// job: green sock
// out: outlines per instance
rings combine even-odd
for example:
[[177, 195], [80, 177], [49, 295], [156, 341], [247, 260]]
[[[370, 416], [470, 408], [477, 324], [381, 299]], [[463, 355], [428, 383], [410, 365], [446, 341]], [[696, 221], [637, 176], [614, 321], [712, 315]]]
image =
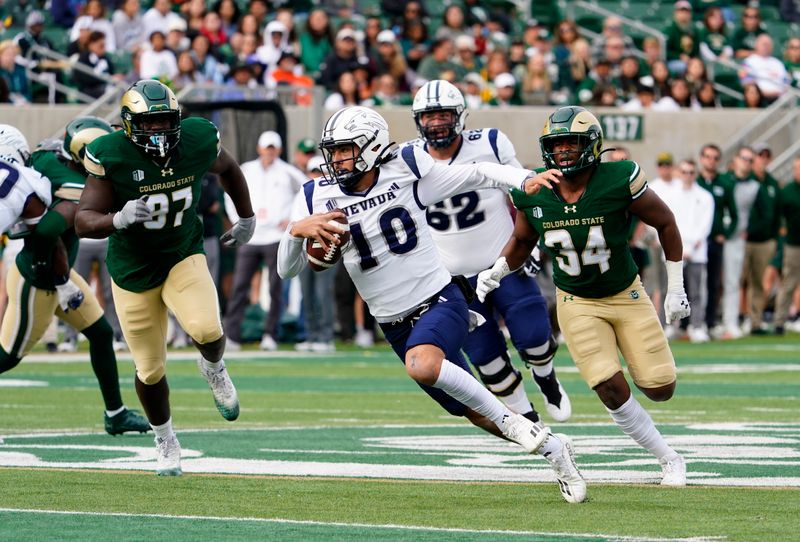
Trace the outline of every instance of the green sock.
[[113, 348], [113, 332], [105, 317], [101, 317], [98, 321], [82, 331], [89, 341], [90, 345], [90, 357], [92, 368], [99, 383], [106, 410], [114, 411], [123, 406], [120, 390], [116, 357]]

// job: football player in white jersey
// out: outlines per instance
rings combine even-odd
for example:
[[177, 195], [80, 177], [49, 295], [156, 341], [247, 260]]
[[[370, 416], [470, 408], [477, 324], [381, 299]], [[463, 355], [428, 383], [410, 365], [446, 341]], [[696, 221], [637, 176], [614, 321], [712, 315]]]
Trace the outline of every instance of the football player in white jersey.
[[474, 377], [460, 351], [469, 330], [470, 314], [466, 298], [474, 294], [464, 277], [452, 277], [438, 255], [425, 217], [428, 206], [467, 189], [517, 187], [533, 193], [560, 180], [551, 171], [534, 176], [529, 171], [495, 163], [448, 166], [437, 164], [429, 155], [410, 145], [399, 151], [391, 140], [387, 123], [378, 113], [363, 107], [347, 107], [335, 113], [325, 124], [320, 145], [326, 164], [326, 175], [305, 184], [306, 216], [290, 224], [279, 246], [278, 271], [284, 279], [297, 275], [307, 263], [304, 240], [316, 240], [327, 250], [342, 226], [332, 219], [346, 216], [352, 240], [341, 248], [346, 269], [398, 356], [403, 360], [408, 374], [435, 400], [452, 415], [463, 416], [482, 429], [520, 444], [527, 452], [545, 456], [557, 475], [562, 496], [569, 502], [582, 502], [586, 497], [586, 485], [575, 464], [571, 443], [565, 435], [550, 434], [546, 427], [510, 410]]
[[7, 124], [0, 124], [0, 233], [4, 232], [21, 219], [26, 226], [34, 226], [44, 214], [51, 201], [51, 188], [48, 180], [32, 169], [25, 166], [26, 161], [30, 154], [29, 146], [23, 134], [16, 128]]
[[[511, 362], [505, 340], [496, 319], [496, 313], [504, 319], [515, 348], [528, 367], [544, 398], [547, 411], [554, 420], [561, 422], [568, 420], [572, 412], [569, 398], [557, 379], [552, 361], [559, 344], [552, 335], [546, 302], [534, 278], [526, 273], [523, 268], [510, 276], [482, 303], [474, 298], [469, 308], [488, 320], [469, 334], [463, 348], [487, 388], [513, 410], [535, 421], [540, 418], [526, 395], [521, 373]], [[500, 254], [514, 227], [507, 190], [471, 190], [459, 193], [428, 208], [427, 219], [435, 243], [444, 264], [453, 275], [466, 275], [474, 289], [478, 273], [491, 266]], [[420, 138], [409, 143], [423, 149], [438, 163], [447, 165], [495, 162], [521, 168], [512, 143], [502, 131], [492, 128], [465, 131], [466, 105], [461, 92], [452, 84], [443, 80], [434, 80], [423, 85], [415, 96], [412, 107], [413, 114]]]

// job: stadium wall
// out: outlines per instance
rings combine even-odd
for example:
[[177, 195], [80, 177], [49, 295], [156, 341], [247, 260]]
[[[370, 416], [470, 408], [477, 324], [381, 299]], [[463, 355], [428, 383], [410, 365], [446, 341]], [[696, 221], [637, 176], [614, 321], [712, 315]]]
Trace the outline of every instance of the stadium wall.
[[[648, 112], [641, 114], [641, 140], [612, 140], [606, 129], [606, 149], [619, 144], [627, 147], [649, 175], [655, 175], [655, 155], [663, 151], [672, 152], [676, 161], [688, 157], [696, 158], [700, 147], [709, 141], [723, 146], [727, 138], [735, 134], [758, 114], [759, 110], [737, 109], [719, 109], [711, 111]], [[520, 161], [527, 166], [541, 166], [538, 135], [548, 114], [553, 110], [549, 107], [519, 107], [511, 109], [488, 109], [471, 111], [467, 120], [467, 128], [496, 127], [504, 131], [515, 145]], [[46, 105], [31, 105], [20, 107], [2, 105], [0, 109], [0, 121], [19, 127], [28, 138], [31, 145], [57, 132], [85, 108], [81, 106], [64, 105], [55, 107]], [[319, 138], [320, 127], [315, 128], [316, 119], [310, 107], [286, 107], [289, 149], [303, 137]], [[383, 108], [379, 111], [389, 121], [395, 141], [404, 141], [417, 136], [409, 108]], [[630, 115], [617, 109], [598, 109], [592, 111], [599, 115]], [[629, 135], [634, 135], [632, 128]]]

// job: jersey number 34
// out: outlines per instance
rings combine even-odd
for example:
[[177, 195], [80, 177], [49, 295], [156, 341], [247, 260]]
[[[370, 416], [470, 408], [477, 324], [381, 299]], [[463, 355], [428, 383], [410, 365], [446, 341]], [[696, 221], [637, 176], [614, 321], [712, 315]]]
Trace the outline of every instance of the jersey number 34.
[[544, 244], [558, 254], [555, 258], [561, 270], [569, 276], [579, 276], [581, 272], [581, 266], [598, 265], [601, 273], [607, 272], [610, 267], [609, 262], [611, 254], [610, 250], [607, 246], [601, 226], [591, 226], [589, 230], [585, 248], [579, 256], [569, 231], [565, 229], [559, 229], [546, 231], [544, 237]]

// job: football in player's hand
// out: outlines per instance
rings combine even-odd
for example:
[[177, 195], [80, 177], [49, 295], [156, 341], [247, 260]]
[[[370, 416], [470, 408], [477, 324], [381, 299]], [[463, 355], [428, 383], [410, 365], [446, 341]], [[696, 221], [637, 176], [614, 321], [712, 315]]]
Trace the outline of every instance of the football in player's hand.
[[310, 268], [315, 271], [322, 271], [332, 267], [342, 258], [342, 248], [350, 241], [350, 235], [348, 223], [346, 217], [340, 217], [329, 221], [342, 226], [346, 229], [333, 235], [340, 240], [340, 244], [329, 244], [329, 249], [326, 251], [319, 242], [313, 239], [308, 239], [306, 243], [307, 256]]

